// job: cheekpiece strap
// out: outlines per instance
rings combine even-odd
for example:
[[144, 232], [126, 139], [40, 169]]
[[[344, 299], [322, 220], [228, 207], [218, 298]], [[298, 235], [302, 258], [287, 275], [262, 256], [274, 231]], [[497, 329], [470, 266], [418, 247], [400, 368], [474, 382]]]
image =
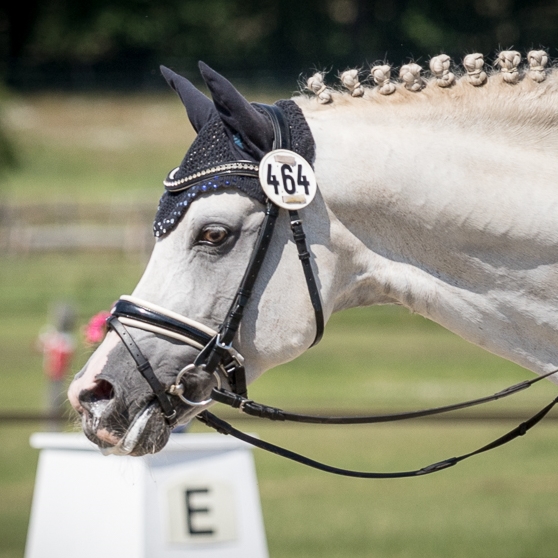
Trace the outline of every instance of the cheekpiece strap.
[[[303, 269], [312, 305], [314, 310], [316, 322], [316, 333], [312, 346], [316, 345], [321, 339], [323, 335], [325, 326], [325, 322], [320, 293], [315, 278], [312, 268], [310, 258], [310, 254], [306, 240], [306, 236], [304, 232], [301, 218], [297, 210], [290, 210], [289, 213], [291, 228], [299, 256]], [[291, 139], [288, 125], [283, 112], [280, 108], [275, 105], [256, 104], [268, 114], [271, 120], [274, 132], [274, 138], [273, 149], [291, 149]]]
[[[226, 353], [227, 349], [231, 346], [243, 316], [245, 307], [251, 295], [253, 287], [261, 269], [272, 235], [279, 212], [279, 208], [275, 205], [268, 201], [266, 207], [266, 214], [258, 235], [256, 244], [234, 301], [229, 311], [205, 364], [206, 370], [211, 373], [215, 370]], [[255, 105], [267, 113], [271, 121], [274, 132], [273, 149], [281, 148], [290, 149], [290, 137], [288, 125], [283, 112], [279, 107], [261, 104]], [[247, 397], [247, 384], [244, 367], [240, 366], [234, 369], [229, 379], [231, 386], [236, 394]], [[200, 361], [199, 356], [196, 362]]]
[[[210, 374], [215, 370], [231, 346], [243, 316], [244, 310], [249, 299], [266, 255], [279, 211], [278, 207], [269, 200], [266, 207], [266, 215], [262, 224], [254, 249], [244, 276], [232, 306], [210, 351], [205, 362], [206, 369]], [[320, 294], [315, 279], [310, 260], [310, 254], [303, 229], [301, 220], [297, 211], [290, 210], [289, 215], [295, 242], [304, 273], [316, 319], [316, 333], [313, 346], [321, 339], [324, 329], [324, 317]], [[289, 126], [283, 111], [276, 105], [255, 104], [269, 116], [274, 132], [273, 149], [285, 149], [290, 150], [291, 146]], [[234, 369], [229, 378], [233, 391], [238, 395], [247, 397], [247, 384], [243, 365]], [[197, 363], [202, 360], [198, 356]]]

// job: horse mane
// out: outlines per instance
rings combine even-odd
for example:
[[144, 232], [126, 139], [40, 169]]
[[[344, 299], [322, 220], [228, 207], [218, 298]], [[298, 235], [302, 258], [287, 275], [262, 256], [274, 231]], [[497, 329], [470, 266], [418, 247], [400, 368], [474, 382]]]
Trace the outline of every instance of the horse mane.
[[301, 91], [293, 97], [305, 113], [352, 109], [362, 116], [368, 114], [375, 119], [389, 118], [395, 112], [406, 120], [426, 124], [452, 123], [459, 128], [472, 128], [498, 137], [507, 136], [513, 140], [558, 149], [558, 69], [547, 68], [548, 58], [544, 51], [531, 51], [528, 55], [529, 67], [520, 67], [521, 57], [517, 51], [502, 51], [498, 55], [493, 68], [484, 70], [484, 57], [480, 54], [466, 55], [461, 68], [451, 69], [448, 55], [441, 55], [430, 59], [430, 72], [423, 76], [421, 66], [412, 62], [401, 67], [398, 82], [391, 79], [391, 67], [385, 64], [372, 67], [368, 78], [373, 84], [360, 83], [360, 71], [355, 69], [340, 73], [341, 86], [329, 87], [324, 83], [324, 72], [317, 72], [307, 80], [305, 89], [314, 95]]

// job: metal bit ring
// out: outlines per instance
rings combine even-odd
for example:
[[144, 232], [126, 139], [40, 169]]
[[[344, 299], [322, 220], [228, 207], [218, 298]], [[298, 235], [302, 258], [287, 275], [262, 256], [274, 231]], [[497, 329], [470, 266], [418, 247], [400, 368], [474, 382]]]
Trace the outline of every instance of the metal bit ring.
[[[181, 386], [181, 380], [183, 376], [192, 370], [194, 370], [198, 367], [194, 364], [189, 364], [180, 371], [176, 378], [175, 383], [171, 388], [171, 393], [178, 396], [182, 401], [191, 406], [205, 406], [213, 401], [211, 397], [207, 399], [198, 402], [190, 400], [183, 395], [184, 389], [182, 384]], [[221, 387], [221, 379], [217, 371], [213, 371], [213, 376], [215, 376], [217, 383], [217, 388], [220, 389]], [[205, 367], [202, 364], [201, 368]]]

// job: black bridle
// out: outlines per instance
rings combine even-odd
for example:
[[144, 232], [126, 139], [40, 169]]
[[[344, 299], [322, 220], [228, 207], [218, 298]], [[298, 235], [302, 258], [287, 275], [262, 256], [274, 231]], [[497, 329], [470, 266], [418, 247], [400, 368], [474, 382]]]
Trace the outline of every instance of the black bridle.
[[[115, 305], [106, 324], [115, 331], [134, 360], [139, 371], [151, 387], [160, 405], [165, 419], [171, 428], [176, 424], [177, 411], [170, 398], [177, 395], [191, 405], [205, 405], [213, 401], [233, 407], [251, 416], [279, 421], [320, 424], [363, 424], [389, 422], [424, 417], [471, 407], [513, 395], [558, 372], [555, 370], [530, 380], [524, 381], [489, 396], [443, 407], [392, 414], [343, 417], [327, 417], [294, 413], [248, 400], [246, 376], [242, 357], [233, 347], [234, 340], [269, 247], [280, 208], [268, 200], [266, 204], [265, 214], [246, 270], [229, 311], [218, 332], [198, 323], [146, 302], [123, 296]], [[361, 472], [337, 468], [313, 460], [246, 434], [204, 409], [197, 417], [201, 422], [223, 434], [231, 435], [254, 446], [320, 470], [344, 476], [364, 478], [397, 478], [419, 476], [436, 472], [454, 465], [468, 458], [493, 449], [522, 436], [544, 418], [558, 401], [558, 397], [534, 416], [496, 440], [472, 452], [440, 461], [417, 470], [389, 473]], [[128, 331], [126, 325], [150, 331], [188, 343], [200, 351], [194, 362], [182, 371], [173, 385], [166, 389], [156, 376], [151, 366]], [[316, 282], [301, 218], [297, 211], [289, 210], [290, 225], [303, 269], [315, 316], [316, 332], [312, 346], [319, 342], [324, 332], [324, 317], [320, 295]], [[201, 402], [191, 402], [183, 396], [184, 387], [181, 383], [183, 372], [191, 367], [218, 377], [218, 386], [212, 389], [211, 399]], [[290, 135], [284, 114], [278, 106], [259, 105], [269, 116], [273, 125], [275, 139], [273, 149], [290, 149]], [[221, 387], [219, 377], [224, 376], [231, 389]], [[236, 172], [228, 169], [229, 174]]]
[[[146, 329], [153, 332], [181, 339], [201, 349], [193, 365], [211, 375], [223, 371], [235, 395], [247, 397], [247, 381], [242, 357], [232, 345], [268, 250], [279, 212], [279, 207], [267, 200], [264, 218], [245, 273], [224, 321], [215, 335], [209, 335], [195, 322], [186, 323], [183, 318], [179, 319], [163, 309], [155, 310], [151, 304], [142, 304], [128, 297], [121, 298], [115, 305], [107, 322], [108, 326], [115, 331], [136, 363], [137, 368], [149, 384], [160, 404], [165, 418], [169, 425], [174, 425], [177, 414], [167, 391], [155, 375], [153, 369], [127, 330], [125, 324]], [[290, 225], [304, 273], [312, 306], [315, 314], [316, 332], [312, 346], [319, 342], [324, 332], [324, 316], [321, 299], [310, 260], [310, 255], [300, 215], [297, 210], [289, 210]], [[268, 114], [273, 125], [274, 137], [273, 149], [290, 149], [290, 135], [286, 119], [281, 109], [276, 106], [258, 105]], [[230, 174], [246, 174], [245, 165], [232, 162], [226, 172]], [[171, 385], [170, 395], [182, 395], [180, 384]], [[181, 188], [190, 187], [201, 181], [194, 178], [190, 184], [181, 184]], [[187, 403], [194, 404], [183, 397]]]

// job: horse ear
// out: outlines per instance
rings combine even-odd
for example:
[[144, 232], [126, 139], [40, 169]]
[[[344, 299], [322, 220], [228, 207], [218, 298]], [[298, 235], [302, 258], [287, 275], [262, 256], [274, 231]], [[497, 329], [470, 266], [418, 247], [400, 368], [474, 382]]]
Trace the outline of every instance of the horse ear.
[[256, 159], [260, 159], [264, 154], [272, 149], [274, 134], [271, 122], [262, 114], [255, 109], [236, 89], [231, 83], [200, 60], [199, 67], [202, 76], [211, 93], [215, 107], [226, 127], [233, 137], [238, 147], [238, 135], [242, 141], [242, 149], [252, 154]]
[[162, 74], [172, 89], [176, 91], [185, 107], [189, 119], [197, 134], [205, 124], [209, 121], [211, 117], [217, 114], [213, 102], [196, 88], [190, 81], [174, 72], [165, 66], [159, 66]]

